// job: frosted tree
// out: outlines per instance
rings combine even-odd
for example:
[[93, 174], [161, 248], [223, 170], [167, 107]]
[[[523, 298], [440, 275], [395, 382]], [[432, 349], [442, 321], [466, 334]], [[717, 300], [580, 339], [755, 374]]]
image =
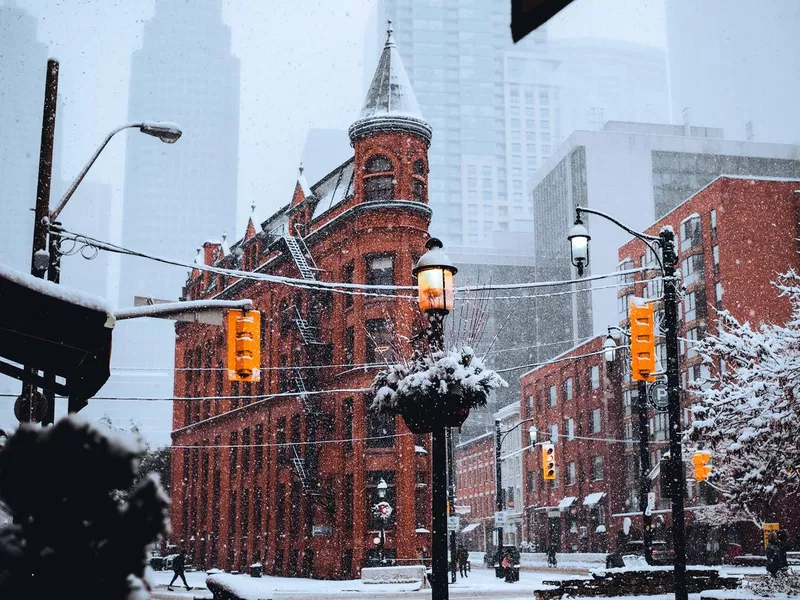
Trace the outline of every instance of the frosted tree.
[[780, 277], [776, 285], [780, 296], [789, 298], [792, 306], [792, 316], [786, 325], [764, 324], [756, 329], [748, 323], [741, 323], [727, 312], [721, 312], [719, 333], [708, 336], [696, 346], [706, 363], [711, 365], [713, 375], [701, 382], [696, 392], [689, 437], [713, 452], [713, 468], [708, 482], [721, 492], [723, 500], [720, 504], [704, 509], [702, 516], [709, 521], [750, 520], [759, 527], [773, 518], [777, 503], [797, 493], [800, 488], [800, 403], [800, 279], [793, 270]]
[[0, 597], [12, 600], [31, 598], [54, 598], [90, 600], [136, 600], [149, 597], [143, 581], [148, 546], [167, 531], [167, 500], [155, 476], [144, 477], [121, 503], [116, 492], [130, 489], [136, 476], [140, 446], [67, 417], [52, 427], [41, 429], [24, 425], [17, 430], [0, 453], [0, 499], [13, 517], [14, 523], [0, 529]]

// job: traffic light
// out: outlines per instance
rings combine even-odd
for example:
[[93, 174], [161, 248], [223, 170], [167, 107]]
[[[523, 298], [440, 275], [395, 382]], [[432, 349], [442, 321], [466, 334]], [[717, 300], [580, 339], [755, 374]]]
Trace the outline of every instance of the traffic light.
[[555, 462], [554, 445], [550, 442], [542, 443], [542, 464], [544, 480], [556, 480], [556, 469]]
[[654, 373], [656, 369], [654, 319], [654, 312], [653, 305], [649, 303], [638, 303], [635, 298], [630, 305], [630, 330], [632, 363], [631, 364], [632, 376], [633, 380], [655, 381]]
[[260, 330], [261, 316], [259, 311], [230, 310], [227, 315], [228, 369], [228, 380], [233, 381], [255, 382], [260, 381]]
[[708, 464], [711, 458], [711, 452], [704, 450], [698, 450], [694, 452], [692, 460], [694, 467], [694, 477], [697, 482], [706, 481], [712, 470], [712, 466]]

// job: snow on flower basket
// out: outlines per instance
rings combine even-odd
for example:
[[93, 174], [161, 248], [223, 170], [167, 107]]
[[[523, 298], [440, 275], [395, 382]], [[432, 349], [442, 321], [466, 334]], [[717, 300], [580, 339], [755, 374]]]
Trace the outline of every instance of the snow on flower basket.
[[447, 350], [426, 353], [418, 349], [405, 361], [389, 366], [375, 376], [371, 388], [375, 398], [370, 408], [380, 414], [401, 415], [409, 429], [414, 433], [430, 433], [436, 427], [460, 427], [469, 415], [472, 408], [485, 406], [492, 390], [509, 385], [496, 372], [485, 367], [482, 359], [478, 358], [470, 346], [464, 345]]

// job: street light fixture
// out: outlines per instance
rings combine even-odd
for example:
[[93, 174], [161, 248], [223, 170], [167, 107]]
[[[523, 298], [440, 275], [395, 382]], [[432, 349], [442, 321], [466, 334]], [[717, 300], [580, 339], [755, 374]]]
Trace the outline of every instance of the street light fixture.
[[[669, 450], [673, 467], [670, 473], [661, 475], [672, 480], [671, 497], [674, 556], [675, 600], [687, 600], [688, 594], [686, 575], [685, 519], [683, 499], [685, 488], [685, 480], [682, 472], [681, 419], [679, 366], [679, 351], [677, 321], [678, 304], [677, 283], [675, 275], [677, 256], [675, 251], [674, 232], [671, 227], [663, 227], [657, 236], [641, 233], [633, 230], [614, 218], [597, 210], [577, 206], [575, 223], [568, 236], [571, 246], [572, 264], [577, 267], [579, 277], [589, 263], [588, 234], [581, 220], [581, 213], [595, 214], [611, 222], [643, 242], [653, 250], [662, 272], [664, 284], [664, 318], [663, 322], [667, 364], [666, 368], [668, 401]], [[641, 381], [638, 389], [640, 411], [644, 411], [646, 387]], [[639, 426], [647, 427], [645, 423]]]
[[[457, 273], [457, 269], [444, 252], [442, 243], [439, 239], [431, 237], [425, 244], [427, 251], [418, 261], [411, 273], [418, 278], [418, 297], [420, 309], [425, 313], [430, 324], [428, 338], [432, 353], [444, 349], [444, 333], [443, 324], [444, 318], [454, 306], [453, 283], [453, 276]], [[448, 583], [447, 530], [448, 456], [452, 465], [452, 444], [448, 444], [447, 427], [438, 425], [432, 428], [432, 600], [449, 600]]]
[[386, 496], [388, 486], [384, 479], [381, 479], [377, 487], [377, 494], [379, 499], [383, 500]]
[[109, 133], [79, 174], [66, 191], [63, 196], [58, 205], [50, 214], [50, 222], [56, 221], [58, 217], [96, 160], [114, 135], [126, 129], [133, 128], [138, 128], [141, 132], [159, 139], [164, 143], [173, 144], [182, 136], [182, 131], [178, 125], [170, 123], [150, 122], [138, 122], [124, 125], [113, 130]]
[[589, 263], [589, 248], [588, 243], [591, 238], [578, 213], [575, 222], [568, 235], [568, 239], [571, 245], [571, 262], [577, 269], [579, 277], [583, 275], [584, 269]]
[[385, 500], [388, 486], [385, 480], [381, 479], [377, 486], [377, 494], [379, 501], [375, 507], [375, 511], [380, 521], [380, 535], [372, 540], [378, 545], [379, 555], [379, 561], [381, 565], [385, 565], [385, 521], [391, 516], [392, 508]]
[[605, 361], [610, 364], [614, 362], [617, 346], [616, 342], [612, 336], [610, 331], [603, 345], [604, 357]]

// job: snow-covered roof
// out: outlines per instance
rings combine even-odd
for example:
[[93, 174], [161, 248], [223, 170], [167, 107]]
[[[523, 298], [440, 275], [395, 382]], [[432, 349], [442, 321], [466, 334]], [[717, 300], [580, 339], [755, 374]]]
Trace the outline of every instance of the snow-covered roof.
[[0, 263], [0, 277], [1, 277], [47, 296], [90, 309], [103, 312], [110, 316], [114, 311], [106, 300], [98, 296], [41, 279], [27, 273], [22, 272]]
[[558, 504], [558, 509], [562, 510], [570, 507], [574, 502], [576, 498], [569, 496], [565, 496]]
[[302, 165], [299, 168], [299, 173], [297, 182], [301, 189], [305, 198], [314, 195], [310, 187], [304, 174], [304, 169]]
[[583, 503], [584, 506], [593, 506], [597, 504], [604, 496], [606, 492], [595, 492], [591, 493], [584, 498]]
[[348, 132], [352, 141], [373, 131], [384, 130], [403, 130], [418, 134], [430, 140], [432, 133], [431, 127], [424, 119], [403, 63], [394, 41], [390, 22], [387, 34], [387, 39], [358, 120], [350, 128]]
[[477, 522], [479, 523], [473, 523], [469, 524], [466, 526], [464, 528], [461, 532], [462, 534], [471, 532], [472, 531], [481, 525], [483, 523]]
[[313, 193], [319, 200], [314, 208], [312, 216], [312, 220], [320, 216], [324, 213], [350, 196], [354, 193], [354, 159], [350, 159], [319, 182], [313, 186]]

